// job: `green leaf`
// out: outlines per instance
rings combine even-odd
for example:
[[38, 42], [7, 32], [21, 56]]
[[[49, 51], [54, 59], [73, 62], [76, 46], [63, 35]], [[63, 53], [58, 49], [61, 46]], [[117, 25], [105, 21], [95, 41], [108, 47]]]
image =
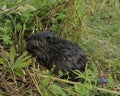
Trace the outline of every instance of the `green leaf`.
[[16, 75], [22, 78], [26, 77], [25, 76], [25, 73], [23, 69], [16, 69], [15, 72]]
[[24, 58], [19, 62], [15, 62], [14, 66], [13, 64], [13, 69], [21, 69], [26, 67], [29, 66], [30, 63], [32, 62], [30, 58], [29, 60], [29, 56], [28, 56]]
[[30, 64], [26, 62], [23, 63], [20, 63], [14, 64], [13, 69], [21, 69], [26, 67]]
[[0, 92], [0, 96], [4, 96], [1, 94]]
[[9, 58], [10, 56], [10, 61], [12, 65], [13, 65], [16, 54], [15, 48], [13, 47], [10, 48], [10, 52], [9, 56], [10, 54]]
[[49, 84], [51, 80], [51, 77], [48, 77], [42, 80], [42, 84], [47, 87]]
[[4, 44], [8, 44], [6, 45], [13, 43], [10, 41], [11, 37], [9, 35], [3, 34], [2, 37]]
[[28, 21], [30, 17], [29, 12], [24, 12], [26, 13], [22, 14], [21, 18], [22, 22], [28, 22]]
[[23, 28], [22, 27], [20, 23], [19, 22], [16, 26], [16, 30], [19, 31]]
[[2, 58], [0, 58], [0, 64], [4, 64], [4, 59]]
[[23, 66], [21, 64], [27, 60], [28, 60], [29, 56], [25, 56], [27, 55], [27, 52], [24, 52], [21, 56], [17, 58], [17, 61], [16, 59], [14, 66], [13, 64], [13, 69], [19, 68], [19, 66]]
[[50, 86], [53, 91], [54, 92], [59, 95], [56, 96], [60, 95], [58, 96], [67, 96], [67, 95], [61, 88], [61, 87], [54, 84], [51, 86]]

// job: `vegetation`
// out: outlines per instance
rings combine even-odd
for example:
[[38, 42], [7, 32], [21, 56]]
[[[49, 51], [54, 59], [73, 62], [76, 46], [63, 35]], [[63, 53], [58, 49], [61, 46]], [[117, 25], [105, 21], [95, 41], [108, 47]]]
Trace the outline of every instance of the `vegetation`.
[[[3, 0], [5, 1], [0, 0], [0, 61], [0, 96], [17, 96], [15, 95], [22, 96], [116, 96], [120, 95], [120, 26], [120, 0]], [[78, 74], [78, 78], [86, 79], [84, 83], [77, 82], [73, 82], [68, 80], [60, 79], [49, 71], [41, 66], [36, 60], [36, 59], [31, 56], [26, 52], [25, 47], [25, 38], [38, 31], [50, 30], [49, 29], [53, 31], [55, 35], [75, 42], [80, 45], [87, 55], [89, 60], [86, 68], [86, 72], [82, 73], [78, 71], [75, 71], [76, 74]], [[99, 76], [105, 77], [108, 83], [102, 85], [97, 84], [97, 80]]]

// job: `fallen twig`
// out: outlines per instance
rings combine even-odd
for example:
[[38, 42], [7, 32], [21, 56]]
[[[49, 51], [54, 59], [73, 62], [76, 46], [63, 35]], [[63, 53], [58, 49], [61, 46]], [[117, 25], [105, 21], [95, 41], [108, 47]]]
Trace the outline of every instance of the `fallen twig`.
[[108, 90], [109, 89], [100, 88], [96, 87], [97, 90], [106, 92], [118, 95], [120, 95], [120, 93], [116, 91]]
[[[61, 79], [55, 77], [51, 77], [52, 80], [66, 83], [74, 85], [77, 84], [79, 84], [83, 85], [83, 84], [79, 82], [75, 82], [67, 80]], [[109, 90], [104, 88], [95, 87], [95, 89], [101, 91], [111, 93], [113, 94], [120, 95], [120, 93], [116, 91]], [[45, 75], [40, 74], [36, 74], [39, 76], [43, 78], [45, 78], [50, 77]]]

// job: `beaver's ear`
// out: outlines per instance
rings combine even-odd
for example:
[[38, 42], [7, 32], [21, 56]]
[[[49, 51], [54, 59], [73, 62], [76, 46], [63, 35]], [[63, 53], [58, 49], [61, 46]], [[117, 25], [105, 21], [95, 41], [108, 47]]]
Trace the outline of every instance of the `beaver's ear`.
[[53, 31], [51, 30], [47, 30], [46, 32], [47, 34], [45, 36], [46, 39], [52, 39], [50, 38], [54, 37]]

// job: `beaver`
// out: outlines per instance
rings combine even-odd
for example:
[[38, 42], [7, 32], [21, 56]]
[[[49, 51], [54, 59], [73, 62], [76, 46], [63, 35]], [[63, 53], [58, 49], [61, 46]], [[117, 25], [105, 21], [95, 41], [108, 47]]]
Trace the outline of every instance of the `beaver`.
[[[72, 71], [76, 70], [80, 70], [78, 71], [84, 72], [85, 70], [86, 65], [87, 61], [87, 57], [82, 50], [79, 45], [75, 43], [64, 39], [58, 38], [58, 37], [53, 35], [52, 32], [48, 32], [48, 31], [46, 32], [40, 32], [36, 34], [33, 35], [26, 40], [26, 47], [27, 51], [33, 55], [34, 56], [36, 56], [39, 62], [48, 69], [52, 69], [54, 65], [54, 70], [53, 72], [57, 75], [60, 73], [58, 72], [68, 73], [69, 77], [70, 80], [75, 81], [76, 79], [76, 74]], [[67, 76], [66, 75], [66, 74], [63, 74], [62, 78]]]

